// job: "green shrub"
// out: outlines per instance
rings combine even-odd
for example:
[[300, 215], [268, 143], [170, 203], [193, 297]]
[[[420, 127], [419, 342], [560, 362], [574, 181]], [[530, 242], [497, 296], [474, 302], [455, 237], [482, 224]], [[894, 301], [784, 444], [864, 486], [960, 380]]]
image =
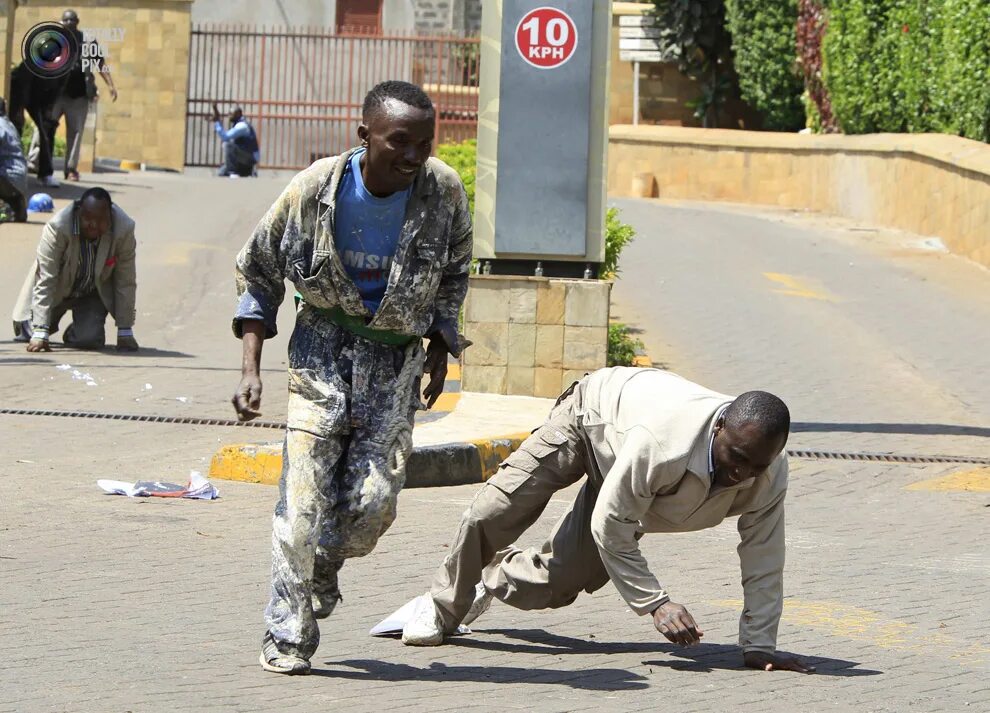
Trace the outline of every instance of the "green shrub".
[[959, 135], [990, 143], [990, 4], [985, 0], [944, 0], [931, 28], [930, 61], [930, 75], [931, 87], [928, 93], [930, 119], [928, 123], [930, 130]]
[[798, 14], [798, 0], [726, 0], [726, 20], [731, 34], [735, 68], [742, 98], [763, 114], [765, 129], [792, 131], [802, 128], [806, 122], [801, 99], [803, 84], [796, 67], [796, 30]]
[[459, 143], [454, 142], [441, 144], [437, 148], [437, 156], [457, 172], [464, 184], [468, 198], [470, 214], [474, 215], [475, 188], [477, 168], [477, 140], [469, 139]]
[[[21, 136], [21, 140], [22, 152], [26, 158], [29, 152], [35, 125], [30, 118], [25, 117], [25, 124]], [[56, 135], [55, 140], [54, 157], [62, 157], [66, 155], [66, 141], [62, 136]]]
[[983, 141], [990, 141], [990, 4], [985, 0], [831, 0], [828, 15], [828, 25], [823, 44], [824, 78], [838, 125], [847, 133], [935, 131], [956, 134]]
[[633, 240], [635, 235], [635, 229], [630, 225], [623, 223], [619, 218], [619, 211], [615, 207], [607, 209], [605, 228], [605, 257], [601, 270], [601, 279], [613, 280], [620, 270], [618, 264], [621, 253], [625, 246]]
[[632, 366], [638, 350], [643, 349], [643, 343], [630, 335], [629, 327], [619, 322], [608, 326], [607, 362], [607, 366]]

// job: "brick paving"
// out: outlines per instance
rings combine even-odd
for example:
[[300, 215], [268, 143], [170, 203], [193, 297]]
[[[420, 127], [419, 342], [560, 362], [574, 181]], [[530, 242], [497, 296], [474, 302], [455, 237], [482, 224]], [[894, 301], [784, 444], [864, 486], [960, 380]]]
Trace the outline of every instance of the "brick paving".
[[[366, 635], [371, 626], [425, 588], [477, 486], [408, 490], [401, 495], [399, 519], [371, 556], [348, 563], [341, 574], [344, 603], [325, 626], [310, 678], [287, 678], [264, 673], [257, 663], [268, 577], [270, 524], [275, 488], [221, 482], [219, 502], [137, 500], [101, 495], [96, 478], [181, 480], [223, 444], [244, 438], [237, 429], [0, 416], [0, 644], [7, 658], [0, 670], [0, 711], [513, 710], [977, 711], [990, 709], [990, 555], [985, 544], [990, 493], [907, 491], [913, 483], [972, 468], [794, 460], [788, 504], [788, 562], [780, 646], [817, 664], [816, 676], [742, 670], [735, 644], [740, 590], [733, 523], [699, 533], [645, 537], [642, 546], [655, 571], [706, 630], [704, 645], [678, 650], [626, 609], [611, 585], [563, 610], [523, 613], [496, 603], [475, 625], [476, 632], [439, 649], [414, 649]], [[626, 216], [642, 227], [615, 293], [620, 316], [644, 328], [651, 355], [694, 378], [729, 391], [756, 385], [779, 390], [793, 405], [796, 419], [818, 429], [794, 434], [791, 446], [986, 455], [990, 400], [985, 383], [987, 277], [949, 259], [884, 257], [880, 248], [780, 220], [625, 202]], [[89, 409], [102, 397], [115, 407], [186, 409], [175, 397], [194, 394], [204, 413], [223, 415], [237, 359], [222, 316], [210, 317], [230, 287], [225, 283], [183, 298], [192, 306], [173, 325], [147, 317], [144, 340], [172, 353], [122, 359], [109, 352], [85, 357], [109, 376], [84, 393]], [[60, 408], [75, 404], [75, 383], [54, 384], [63, 375], [5, 343], [0, 352], [0, 396], [5, 404]], [[843, 301], [805, 300], [775, 293], [760, 272], [798, 273]], [[524, 541], [539, 542], [566, 507], [573, 490], [557, 497]], [[272, 417], [284, 406], [275, 377], [283, 356], [266, 351]], [[170, 294], [167, 279], [150, 277], [143, 298], [150, 305]], [[868, 265], [855, 281], [842, 276], [848, 262]], [[154, 381], [154, 400], [138, 402], [144, 380]], [[638, 290], [637, 279], [662, 281], [663, 290]], [[229, 269], [227, 255], [196, 270]], [[717, 270], [718, 279], [701, 284], [704, 269]], [[200, 337], [204, 319], [215, 329]]]

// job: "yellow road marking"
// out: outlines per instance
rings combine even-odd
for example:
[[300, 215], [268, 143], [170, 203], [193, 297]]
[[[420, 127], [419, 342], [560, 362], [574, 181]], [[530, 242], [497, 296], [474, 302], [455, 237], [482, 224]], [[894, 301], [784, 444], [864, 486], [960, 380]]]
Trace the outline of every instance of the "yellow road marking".
[[990, 492], [990, 468], [983, 467], [959, 472], [933, 479], [919, 482], [906, 486], [906, 490], [919, 491], [952, 492]]
[[191, 261], [191, 254], [195, 251], [201, 250], [214, 251], [219, 251], [223, 249], [215, 245], [183, 241], [176, 241], [167, 244], [164, 256], [162, 263], [169, 266], [183, 266], [188, 265]]
[[448, 364], [447, 378], [448, 380], [459, 381], [461, 378], [461, 368], [459, 364], [455, 363], [451, 364]]
[[649, 368], [653, 366], [652, 360], [648, 357], [644, 355], [638, 355], [633, 358], [633, 366], [638, 367], [645, 368]]
[[[939, 649], [939, 655], [973, 665], [981, 665], [990, 653], [990, 646], [979, 644], [968, 645], [940, 630], [919, 632], [919, 626], [895, 619], [889, 619], [877, 612], [832, 601], [808, 601], [785, 599], [782, 620], [789, 624], [821, 630], [831, 635], [869, 642], [880, 648], [908, 651], [932, 653]], [[744, 603], [740, 600], [719, 600], [712, 603], [718, 606], [741, 608]]]
[[822, 286], [814, 287], [810, 283], [818, 281], [805, 277], [799, 278], [795, 276], [781, 273], [764, 272], [764, 277], [783, 286], [786, 289], [778, 289], [772, 290], [776, 293], [785, 295], [832, 302], [837, 301], [835, 297], [829, 293]]
[[444, 392], [439, 397], [430, 412], [442, 412], [453, 411], [461, 397], [461, 392]]

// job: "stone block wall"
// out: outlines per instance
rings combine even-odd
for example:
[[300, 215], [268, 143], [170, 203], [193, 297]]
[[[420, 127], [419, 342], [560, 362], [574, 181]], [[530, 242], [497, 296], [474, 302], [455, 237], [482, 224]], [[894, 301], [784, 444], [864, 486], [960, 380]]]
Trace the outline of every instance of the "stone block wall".
[[464, 332], [475, 343], [464, 352], [461, 387], [467, 391], [555, 398], [572, 382], [586, 373], [606, 366], [610, 283], [596, 280], [571, 280], [528, 277], [478, 275], [472, 277], [465, 305]]
[[[111, 102], [108, 90], [101, 78], [96, 78], [101, 98], [90, 111], [96, 127], [95, 152], [99, 157], [134, 161], [179, 170], [184, 166], [187, 88], [189, 57], [191, 0], [78, 0], [70, 5], [80, 16], [80, 30], [118, 28], [125, 30], [122, 42], [100, 42], [108, 54], [106, 58], [119, 94], [118, 102]], [[43, 21], [57, 21], [68, 6], [63, 0], [31, 0], [30, 4], [18, 5], [15, 15], [15, 62], [20, 61], [20, 39], [34, 25]], [[92, 133], [84, 136], [84, 158], [92, 143]]]
[[821, 212], [942, 239], [949, 250], [990, 268], [990, 145], [955, 136], [930, 134], [812, 135], [653, 126], [611, 126], [610, 131], [608, 189], [610, 196], [643, 196], [642, 185], [653, 183], [652, 193], [664, 199], [714, 201], [755, 204]]
[[19, 55], [19, 43], [15, 42], [14, 25], [14, 19], [16, 0], [0, 0], [0, 95], [6, 99], [9, 93], [9, 83], [11, 66], [16, 63], [14, 59], [15, 54]]

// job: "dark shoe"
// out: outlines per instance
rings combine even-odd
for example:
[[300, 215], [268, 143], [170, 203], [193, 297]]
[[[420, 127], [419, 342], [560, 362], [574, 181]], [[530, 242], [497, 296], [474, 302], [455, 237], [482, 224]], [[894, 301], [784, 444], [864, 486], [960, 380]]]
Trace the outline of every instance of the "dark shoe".
[[282, 653], [279, 649], [271, 636], [270, 632], [266, 632], [259, 661], [264, 670], [285, 675], [308, 675], [312, 669], [309, 661], [296, 655]]
[[328, 618], [332, 613], [337, 605], [342, 599], [341, 595], [335, 589], [331, 592], [318, 592], [314, 590], [312, 597], [312, 604], [314, 617], [319, 620]]
[[32, 333], [31, 326], [28, 320], [26, 320], [19, 322], [13, 322], [14, 338], [14, 342], [27, 343], [30, 341], [31, 331]]

